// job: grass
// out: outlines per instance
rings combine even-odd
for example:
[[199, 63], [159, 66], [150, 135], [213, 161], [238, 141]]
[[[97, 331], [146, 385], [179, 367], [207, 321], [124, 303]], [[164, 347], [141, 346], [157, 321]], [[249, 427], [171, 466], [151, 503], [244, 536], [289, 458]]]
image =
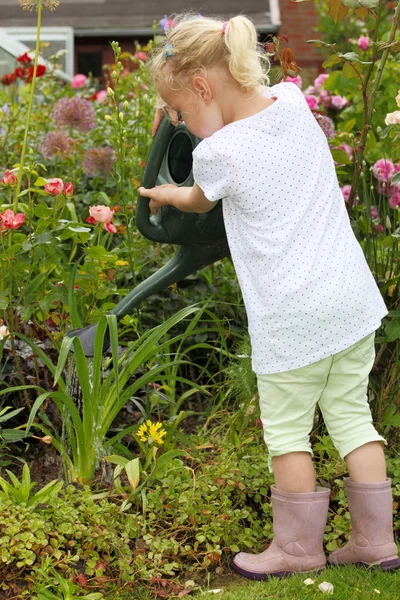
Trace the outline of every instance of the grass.
[[[353, 566], [345, 567], [328, 567], [317, 578], [311, 574], [294, 575], [282, 580], [272, 578], [267, 582], [253, 582], [232, 573], [217, 577], [210, 576], [203, 578], [209, 580], [207, 584], [203, 585], [191, 594], [184, 597], [193, 600], [303, 600], [322, 600], [327, 597], [336, 600], [400, 600], [400, 570], [396, 572], [385, 573], [377, 569], [358, 568]], [[140, 586], [131, 590], [121, 590], [107, 595], [105, 600], [133, 600], [153, 600], [158, 597]], [[318, 589], [318, 585], [324, 581], [331, 583], [334, 587], [333, 595], [324, 594]], [[303, 581], [309, 577], [315, 581], [313, 585], [306, 586]], [[173, 599], [178, 596], [168, 596]]]
[[[346, 567], [328, 567], [317, 578], [311, 574], [295, 575], [289, 578], [281, 580], [274, 578], [267, 582], [253, 582], [234, 575], [222, 579], [213, 583], [206, 589], [191, 596], [195, 600], [210, 598], [225, 600], [262, 600], [266, 599], [283, 600], [311, 600], [329, 597], [335, 600], [371, 600], [376, 599], [395, 600], [400, 599], [400, 571], [389, 573], [385, 573], [378, 569], [370, 569], [348, 566]], [[334, 587], [333, 595], [327, 595], [318, 590], [318, 585], [324, 581], [330, 582]], [[309, 577], [316, 582], [312, 585], [306, 586], [303, 581]], [[209, 593], [214, 589], [220, 589], [220, 593]]]

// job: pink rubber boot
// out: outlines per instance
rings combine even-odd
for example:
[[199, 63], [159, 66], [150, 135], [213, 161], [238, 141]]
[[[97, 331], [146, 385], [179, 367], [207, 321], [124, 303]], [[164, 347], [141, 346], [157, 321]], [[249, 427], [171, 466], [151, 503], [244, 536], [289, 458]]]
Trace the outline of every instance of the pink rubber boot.
[[323, 539], [327, 518], [329, 503], [330, 489], [318, 487], [316, 492], [306, 493], [292, 493], [281, 491], [272, 486], [271, 490], [272, 502], [274, 539], [270, 546], [260, 554], [254, 554], [240, 553], [235, 556], [232, 567], [240, 574], [251, 579], [260, 580], [267, 580], [270, 576], [285, 577], [295, 572], [306, 572], [323, 569], [326, 565], [326, 558], [323, 548]]
[[393, 509], [391, 483], [390, 479], [380, 483], [360, 483], [352, 482], [349, 478], [344, 479], [352, 525], [352, 533], [350, 541], [340, 548], [331, 553], [328, 559], [330, 564], [335, 565], [355, 564], [361, 566], [379, 566], [383, 571], [400, 569], [400, 561], [393, 534]]

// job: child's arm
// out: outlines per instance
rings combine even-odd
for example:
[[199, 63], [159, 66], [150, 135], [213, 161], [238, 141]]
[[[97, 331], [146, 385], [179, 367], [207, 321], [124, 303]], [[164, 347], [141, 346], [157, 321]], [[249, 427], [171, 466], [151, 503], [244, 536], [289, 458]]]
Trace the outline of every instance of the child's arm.
[[184, 212], [189, 212], [206, 213], [215, 207], [216, 203], [208, 200], [199, 186], [195, 183], [193, 187], [179, 187], [172, 184], [163, 185], [148, 189], [140, 187], [139, 192], [141, 195], [150, 199], [149, 207], [152, 214], [156, 213], [160, 207], [170, 205]]

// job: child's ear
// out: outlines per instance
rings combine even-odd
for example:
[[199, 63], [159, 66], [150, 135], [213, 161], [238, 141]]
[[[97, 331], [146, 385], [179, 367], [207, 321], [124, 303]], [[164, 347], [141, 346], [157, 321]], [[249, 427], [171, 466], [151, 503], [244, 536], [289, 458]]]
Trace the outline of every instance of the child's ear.
[[193, 85], [193, 89], [198, 97], [202, 100], [207, 104], [211, 102], [213, 98], [213, 93], [211, 87], [209, 83], [205, 78], [200, 76], [196, 76], [193, 80], [192, 85]]

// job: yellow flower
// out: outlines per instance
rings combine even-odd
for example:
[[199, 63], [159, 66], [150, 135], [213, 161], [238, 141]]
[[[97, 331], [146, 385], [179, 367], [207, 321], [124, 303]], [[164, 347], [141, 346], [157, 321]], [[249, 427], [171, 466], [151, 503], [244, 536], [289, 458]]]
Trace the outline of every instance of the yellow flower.
[[154, 443], [163, 444], [164, 442], [163, 438], [166, 434], [166, 430], [162, 428], [162, 423], [153, 423], [149, 420], [147, 420], [146, 423], [143, 423], [138, 430], [137, 434], [142, 442], [146, 442], [146, 441], [150, 444]]
[[125, 260], [117, 260], [115, 263], [116, 266], [125, 266], [129, 265], [129, 262]]
[[104, 272], [99, 272], [98, 276], [100, 280], [102, 280], [106, 279], [107, 276], [106, 275]]

